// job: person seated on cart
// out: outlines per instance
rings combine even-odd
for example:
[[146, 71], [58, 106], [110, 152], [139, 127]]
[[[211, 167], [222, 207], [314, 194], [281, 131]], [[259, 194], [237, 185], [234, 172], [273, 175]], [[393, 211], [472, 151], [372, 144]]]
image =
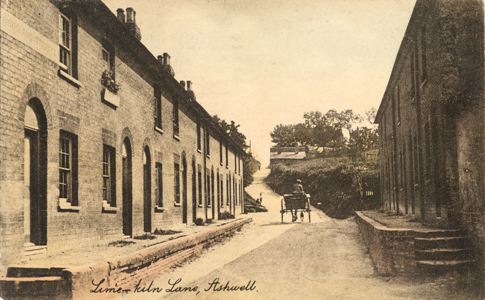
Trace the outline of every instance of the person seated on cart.
[[293, 193], [304, 193], [304, 191], [301, 179], [297, 179], [293, 186]]
[[[293, 194], [301, 194], [306, 195], [304, 191], [304, 190], [301, 179], [297, 179], [294, 185], [293, 186]], [[297, 217], [297, 209], [293, 209], [292, 211], [292, 215], [293, 221], [296, 221]], [[302, 210], [300, 217], [303, 220], [304, 215]]]

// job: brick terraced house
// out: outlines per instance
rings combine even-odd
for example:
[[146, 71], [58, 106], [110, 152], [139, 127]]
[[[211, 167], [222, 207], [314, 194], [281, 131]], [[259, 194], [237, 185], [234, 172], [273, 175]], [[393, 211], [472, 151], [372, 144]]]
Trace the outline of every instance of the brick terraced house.
[[25, 249], [35, 247], [61, 250], [80, 245], [86, 246], [169, 227], [178, 224], [192, 224], [197, 218], [217, 220], [220, 212], [241, 213], [243, 205], [243, 149], [226, 134], [196, 100], [190, 82], [176, 82], [168, 53], [154, 57], [141, 42], [141, 34], [136, 22], [136, 12], [131, 8], [119, 9], [116, 16], [99, 0], [35, 0], [1, 0], [0, 73], [0, 249], [2, 268], [22, 258]]
[[401, 214], [414, 215], [426, 223], [457, 227], [466, 231], [471, 239], [481, 261], [481, 268], [485, 268], [485, 185], [485, 121], [484, 8], [483, 1], [475, 0], [445, 1], [435, 0], [417, 0], [416, 4], [402, 42], [385, 92], [375, 120], [379, 125], [382, 204], [386, 210]]

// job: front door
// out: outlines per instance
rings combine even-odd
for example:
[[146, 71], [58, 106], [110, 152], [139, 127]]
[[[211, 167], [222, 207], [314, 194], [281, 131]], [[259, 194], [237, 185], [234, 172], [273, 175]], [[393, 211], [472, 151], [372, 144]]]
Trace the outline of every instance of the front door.
[[43, 136], [39, 129], [30, 129], [25, 128], [24, 149], [24, 189], [25, 193], [24, 202], [24, 233], [26, 242], [30, 242], [36, 245], [46, 245], [47, 241], [47, 209], [45, 183], [45, 149], [42, 149], [43, 143]]
[[131, 145], [129, 141], [125, 140], [122, 151], [122, 188], [123, 196], [122, 194], [123, 208], [123, 234], [125, 235], [132, 236], [132, 166], [131, 149]]
[[196, 176], [197, 176], [195, 164], [193, 161], [192, 168], [192, 222], [196, 222], [195, 221], [197, 217], [197, 189]]
[[182, 213], [183, 223], [185, 224], [188, 222], [187, 219], [188, 210], [187, 205], [187, 166], [186, 161], [184, 156], [182, 164], [182, 186], [183, 184], [182, 191]]
[[217, 218], [221, 217], [220, 216], [221, 200], [222, 202], [221, 195], [221, 191], [220, 176], [218, 172], [217, 177], [217, 182], [216, 180], [217, 189]]
[[144, 179], [144, 232], [151, 232], [151, 173], [150, 167], [151, 163], [150, 154], [147, 147], [144, 152], [144, 165], [143, 169]]

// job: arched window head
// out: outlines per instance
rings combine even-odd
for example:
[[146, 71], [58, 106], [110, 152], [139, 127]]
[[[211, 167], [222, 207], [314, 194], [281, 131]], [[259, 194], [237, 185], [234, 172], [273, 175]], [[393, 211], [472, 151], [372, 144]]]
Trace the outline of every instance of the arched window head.
[[128, 152], [126, 148], [127, 147], [126, 144], [126, 140], [123, 144], [122, 151], [122, 157], [125, 158], [127, 157], [127, 152]]
[[149, 150], [146, 146], [143, 152], [143, 165], [145, 165], [149, 164], [150, 157]]
[[25, 127], [31, 129], [35, 130], [39, 130], [39, 124], [38, 120], [37, 115], [34, 110], [30, 105], [27, 105], [25, 114], [25, 118], [24, 123]]

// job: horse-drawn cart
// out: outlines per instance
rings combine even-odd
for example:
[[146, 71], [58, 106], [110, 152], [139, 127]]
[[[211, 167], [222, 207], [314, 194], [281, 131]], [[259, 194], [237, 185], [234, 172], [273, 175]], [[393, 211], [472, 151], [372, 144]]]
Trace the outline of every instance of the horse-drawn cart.
[[304, 219], [304, 215], [305, 211], [308, 215], [308, 219], [310, 223], [311, 221], [310, 195], [303, 193], [294, 193], [290, 194], [284, 194], [281, 203], [281, 223], [283, 223], [284, 213], [290, 212], [292, 216], [292, 222], [295, 222], [297, 220], [298, 212], [300, 212], [300, 217], [302, 222]]

